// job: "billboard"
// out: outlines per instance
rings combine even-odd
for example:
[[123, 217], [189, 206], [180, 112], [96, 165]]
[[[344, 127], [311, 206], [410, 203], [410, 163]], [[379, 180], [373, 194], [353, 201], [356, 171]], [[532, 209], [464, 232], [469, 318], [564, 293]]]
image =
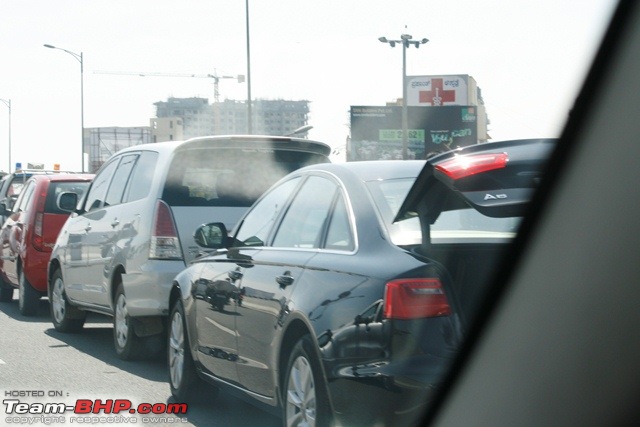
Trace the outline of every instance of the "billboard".
[[[408, 159], [425, 159], [427, 155], [477, 143], [477, 106], [451, 106], [436, 108], [415, 107], [407, 106], [408, 134]], [[402, 159], [402, 106], [352, 106], [350, 111], [351, 121], [351, 140], [348, 147], [347, 160], [373, 160]]]
[[467, 75], [444, 75], [440, 76], [407, 76], [407, 106], [445, 106], [456, 105], [461, 106], [472, 105], [476, 105], [477, 101], [475, 93], [476, 89], [475, 79]]

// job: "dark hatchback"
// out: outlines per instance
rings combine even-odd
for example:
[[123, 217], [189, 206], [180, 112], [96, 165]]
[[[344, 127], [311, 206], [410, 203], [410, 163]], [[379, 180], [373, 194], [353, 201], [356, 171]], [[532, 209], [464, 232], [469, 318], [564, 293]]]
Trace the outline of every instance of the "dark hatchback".
[[459, 348], [466, 327], [465, 318], [471, 315], [481, 298], [484, 283], [516, 233], [522, 213], [541, 174], [544, 161], [554, 144], [552, 140], [530, 140], [484, 144], [443, 154], [426, 161], [383, 161], [317, 165], [303, 168], [284, 177], [257, 201], [229, 235], [222, 223], [205, 224], [196, 231], [197, 244], [214, 252], [199, 258], [177, 276], [170, 296], [169, 364], [171, 392], [179, 400], [189, 399], [198, 389], [199, 378], [240, 390], [256, 400], [281, 409], [285, 425], [325, 425], [331, 422], [348, 425], [404, 424], [417, 422]]

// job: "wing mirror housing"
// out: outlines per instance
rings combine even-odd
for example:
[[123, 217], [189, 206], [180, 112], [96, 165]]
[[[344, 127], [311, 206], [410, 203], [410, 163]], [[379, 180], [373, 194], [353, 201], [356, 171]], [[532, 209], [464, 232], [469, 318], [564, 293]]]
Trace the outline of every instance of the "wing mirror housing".
[[59, 194], [56, 201], [57, 207], [61, 210], [69, 212], [75, 211], [78, 201], [78, 197], [77, 193], [71, 192], [64, 192]]
[[229, 239], [228, 232], [224, 224], [219, 222], [218, 222], [204, 224], [197, 228], [194, 234], [194, 239], [197, 245], [203, 248], [210, 249], [219, 249], [226, 248]]

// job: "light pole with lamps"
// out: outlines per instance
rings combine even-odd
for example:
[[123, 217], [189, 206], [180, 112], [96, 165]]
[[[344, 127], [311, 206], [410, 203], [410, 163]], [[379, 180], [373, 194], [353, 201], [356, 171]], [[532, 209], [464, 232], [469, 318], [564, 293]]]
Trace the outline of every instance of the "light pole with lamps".
[[11, 174], [11, 99], [0, 99], [8, 108], [8, 163], [9, 167], [7, 172]]
[[249, 15], [249, 0], [245, 0], [246, 8], [246, 43], [247, 65], [247, 126], [248, 134], [252, 134], [252, 109], [251, 86], [251, 78], [250, 55], [250, 38]]
[[53, 46], [54, 45], [44, 44], [44, 47], [54, 49], [61, 50], [69, 54], [79, 61], [80, 65], [80, 78], [81, 76], [80, 85], [81, 111], [81, 172], [85, 172], [84, 151], [84, 107], [83, 82], [84, 78], [83, 65], [83, 54], [81, 51], [79, 54], [65, 49]]
[[402, 44], [403, 49], [402, 70], [402, 85], [403, 89], [402, 102], [402, 157], [405, 161], [408, 157], [407, 153], [408, 149], [408, 132], [407, 103], [406, 67], [406, 49], [412, 45], [413, 45], [417, 48], [422, 44], [428, 43], [428, 39], [424, 38], [420, 40], [413, 40], [412, 36], [408, 34], [402, 34], [399, 40], [389, 40], [385, 37], [381, 37], [378, 39], [380, 42], [387, 43], [393, 48], [398, 43]]

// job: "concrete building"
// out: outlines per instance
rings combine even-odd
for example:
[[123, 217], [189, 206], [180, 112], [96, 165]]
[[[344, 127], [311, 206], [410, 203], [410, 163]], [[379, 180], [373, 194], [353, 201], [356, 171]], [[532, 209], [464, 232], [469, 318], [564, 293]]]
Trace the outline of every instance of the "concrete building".
[[[206, 98], [168, 98], [168, 101], [155, 102], [157, 119], [170, 120], [181, 119], [184, 139], [200, 136], [217, 135], [242, 134], [248, 133], [247, 118], [247, 106], [246, 101], [227, 100], [210, 104]], [[309, 101], [273, 100], [258, 99], [252, 102], [252, 130], [253, 134], [278, 135], [285, 135], [308, 124]], [[163, 132], [154, 133], [156, 141], [168, 140], [169, 135], [166, 131], [166, 123], [159, 121], [155, 124], [158, 129], [163, 128]]]
[[179, 117], [164, 117], [160, 118], [154, 118], [150, 119], [151, 136], [152, 142], [157, 142], [177, 140], [181, 140], [185, 139], [184, 132], [183, 119]]

